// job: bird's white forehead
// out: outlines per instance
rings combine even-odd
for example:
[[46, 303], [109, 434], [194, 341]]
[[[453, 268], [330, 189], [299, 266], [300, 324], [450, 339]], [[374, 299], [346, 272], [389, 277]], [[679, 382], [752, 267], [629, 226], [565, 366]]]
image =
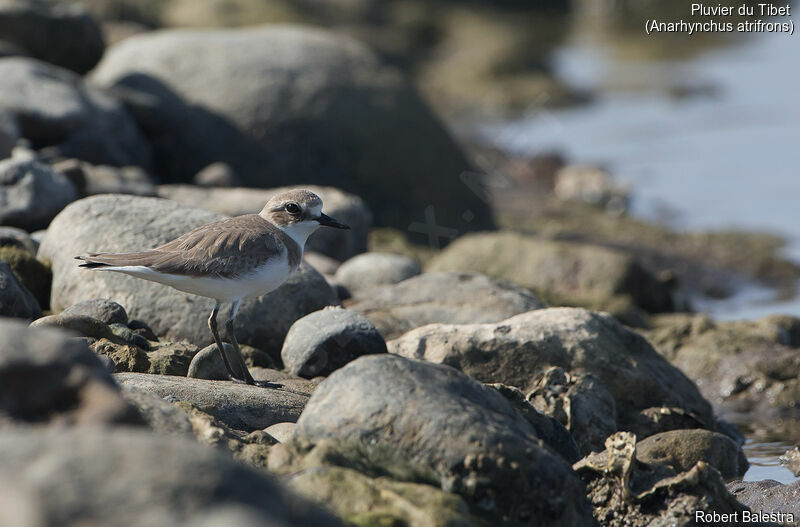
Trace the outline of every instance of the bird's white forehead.
[[308, 216], [313, 217], [317, 217], [321, 214], [322, 208], [322, 204], [320, 203], [315, 203], [314, 205], [307, 207], [308, 215]]

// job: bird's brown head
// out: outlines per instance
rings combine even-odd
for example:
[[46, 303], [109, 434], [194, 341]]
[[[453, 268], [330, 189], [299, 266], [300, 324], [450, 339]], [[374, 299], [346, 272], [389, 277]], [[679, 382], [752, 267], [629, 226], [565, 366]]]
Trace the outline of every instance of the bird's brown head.
[[330, 217], [322, 212], [323, 203], [319, 196], [309, 190], [301, 189], [294, 189], [278, 193], [270, 199], [260, 213], [260, 216], [286, 232], [295, 239], [304, 243], [306, 238], [320, 226], [327, 226], [342, 229], [349, 229], [349, 227]]

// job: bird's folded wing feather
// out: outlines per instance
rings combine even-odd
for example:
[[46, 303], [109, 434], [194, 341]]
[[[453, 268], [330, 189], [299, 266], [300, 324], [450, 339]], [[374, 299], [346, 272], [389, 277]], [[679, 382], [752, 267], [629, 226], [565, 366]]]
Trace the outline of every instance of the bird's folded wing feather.
[[295, 243], [273, 225], [257, 215], [246, 215], [202, 226], [187, 233], [174, 240], [153, 249], [134, 253], [108, 253], [90, 254], [80, 258], [91, 264], [102, 264], [112, 266], [143, 266], [162, 273], [185, 275], [210, 275], [229, 277], [245, 274], [265, 264], [268, 260], [281, 258], [286, 242]]

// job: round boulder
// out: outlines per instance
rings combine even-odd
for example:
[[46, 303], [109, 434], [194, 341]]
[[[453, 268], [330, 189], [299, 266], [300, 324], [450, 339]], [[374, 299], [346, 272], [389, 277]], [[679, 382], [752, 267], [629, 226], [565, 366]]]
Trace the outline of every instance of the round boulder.
[[98, 298], [83, 301], [76, 303], [64, 310], [61, 314], [65, 316], [76, 315], [81, 315], [88, 316], [101, 321], [107, 324], [127, 324], [128, 320], [127, 311], [119, 304], [109, 299], [102, 299]]
[[106, 164], [115, 166], [134, 165], [148, 167], [150, 160], [149, 147], [130, 115], [122, 105], [102, 91], [85, 83], [81, 77], [69, 71], [31, 59], [20, 57], [0, 58], [0, 111], [5, 111], [15, 117], [22, 137], [38, 147], [51, 146], [58, 157], [73, 157], [97, 164]]
[[0, 161], [0, 224], [14, 226], [31, 231], [47, 227], [53, 217], [69, 203], [78, 197], [74, 185], [62, 174], [54, 171], [49, 166], [30, 159], [12, 158]]
[[285, 369], [292, 374], [307, 378], [326, 376], [362, 355], [374, 354], [387, 352], [385, 341], [375, 327], [365, 318], [358, 313], [333, 306], [310, 314], [295, 322], [288, 332], [282, 348], [281, 355]]
[[583, 486], [567, 462], [541, 443], [534, 428], [503, 395], [448, 366], [431, 364], [384, 354], [362, 357], [335, 372], [318, 386], [297, 423], [295, 438], [302, 440], [346, 439], [397, 450], [410, 462], [430, 467], [444, 490], [460, 494], [473, 509], [485, 515], [488, 524], [575, 526], [592, 524], [591, 508], [585, 497]]
[[336, 272], [335, 279], [338, 283], [346, 287], [349, 292], [354, 295], [359, 291], [380, 285], [388, 285], [397, 283], [422, 273], [419, 263], [408, 257], [394, 254], [369, 252], [357, 255], [343, 263]]
[[350, 192], [360, 193], [376, 214], [376, 223], [405, 229], [413, 222], [425, 222], [430, 208], [439, 224], [461, 231], [485, 229], [493, 226], [490, 208], [468, 176], [472, 168], [465, 155], [411, 84], [397, 70], [383, 63], [376, 54], [357, 41], [311, 27], [270, 25], [245, 29], [166, 30], [136, 35], [112, 46], [92, 74], [92, 81], [105, 87], [118, 86], [147, 96], [131, 99], [137, 119], [155, 146], [157, 171], [173, 181], [188, 181], [202, 168], [215, 161], [227, 162], [250, 186], [263, 187], [303, 182], [336, 186]]
[[[99, 298], [110, 298], [125, 306], [130, 317], [147, 322], [157, 336], [173, 341], [184, 339], [199, 347], [211, 344], [214, 340], [206, 324], [213, 305], [213, 300], [183, 293], [163, 285], [112, 272], [91, 271], [78, 267], [75, 256], [94, 251], [122, 252], [144, 250], [163, 244], [196, 227], [224, 218], [220, 214], [184, 206], [164, 199], [122, 195], [98, 195], [74, 202], [54, 219], [41, 246], [39, 256], [51, 260], [53, 272], [52, 310], [60, 310], [84, 300]], [[308, 266], [302, 265], [280, 288], [265, 296], [244, 301], [236, 318], [236, 334], [240, 342], [262, 349], [277, 360], [285, 334], [293, 322], [303, 316], [336, 302], [334, 294], [321, 275]], [[224, 321], [225, 311], [218, 320]]]

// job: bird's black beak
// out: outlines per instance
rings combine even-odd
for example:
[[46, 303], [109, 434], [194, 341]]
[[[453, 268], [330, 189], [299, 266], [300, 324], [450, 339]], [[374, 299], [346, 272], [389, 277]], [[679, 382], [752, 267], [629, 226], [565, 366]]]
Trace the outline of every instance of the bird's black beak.
[[342, 223], [338, 221], [323, 213], [322, 212], [320, 216], [317, 220], [321, 226], [326, 226], [331, 227], [339, 229], [345, 229], [349, 230], [350, 228], [349, 226]]

